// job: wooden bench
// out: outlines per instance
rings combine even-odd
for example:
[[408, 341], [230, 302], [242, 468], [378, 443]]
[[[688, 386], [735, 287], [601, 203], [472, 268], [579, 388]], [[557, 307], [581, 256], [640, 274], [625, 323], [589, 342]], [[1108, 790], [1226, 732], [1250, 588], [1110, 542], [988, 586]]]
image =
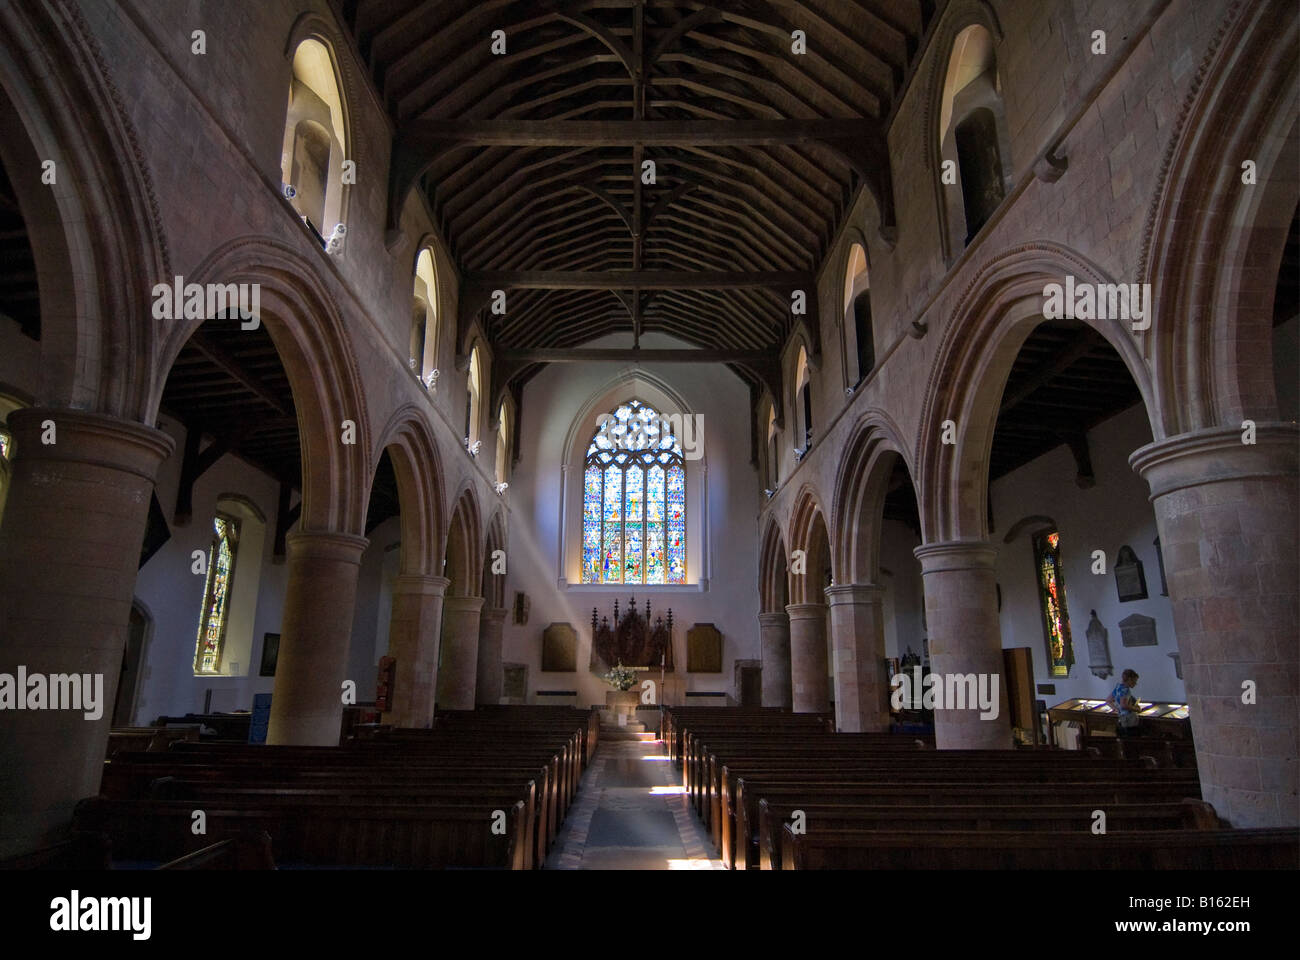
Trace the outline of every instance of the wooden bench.
[[501, 808], [490, 803], [438, 804], [319, 803], [299, 800], [277, 803], [249, 802], [205, 807], [208, 836], [194, 836], [191, 832], [193, 802], [118, 800], [96, 797], [80, 802], [74, 816], [80, 828], [107, 833], [113, 839], [114, 857], [153, 864], [178, 858], [209, 845], [211, 836], [225, 837], [263, 830], [271, 836], [275, 862], [281, 867], [477, 868], [525, 869], [524, 804], [519, 801], [505, 808], [505, 833], [493, 833], [494, 814]]
[[242, 834], [220, 841], [160, 866], [158, 870], [276, 870], [272, 851], [271, 836], [264, 831]]
[[[912, 779], [903, 773], [887, 781], [871, 780], [830, 779], [836, 774], [824, 774], [825, 779], [812, 780], [806, 775], [783, 776], [771, 773], [737, 777], [730, 816], [722, 821], [725, 832], [722, 852], [727, 864], [742, 870], [759, 863], [759, 804], [762, 799], [790, 801], [795, 805], [821, 803], [854, 803], [908, 807], [954, 805], [976, 805], [986, 807], [1018, 806], [1024, 804], [1090, 804], [1094, 809], [1119, 804], [1181, 803], [1185, 799], [1200, 801], [1199, 783], [1182, 780], [1136, 780], [1130, 777], [1114, 780], [1050, 779], [1044, 782], [988, 782], [968, 777], [956, 780]], [[747, 854], [741, 857], [738, 838], [745, 838]]]
[[1138, 871], [1181, 870], [1297, 869], [1300, 865], [1300, 831], [1290, 829], [1226, 830], [1209, 831], [1177, 830], [1143, 832], [1073, 833], [960, 832], [816, 830], [796, 835], [788, 823], [782, 827], [782, 869], [822, 869], [909, 870], [946, 869], [1092, 870], [1119, 869]]
[[[821, 780], [856, 780], [865, 784], [884, 784], [892, 781], [1003, 784], [1051, 783], [1067, 779], [1078, 782], [1097, 781], [1131, 781], [1139, 777], [1146, 782], [1169, 782], [1184, 796], [1199, 797], [1199, 783], [1188, 771], [1151, 769], [1141, 761], [1079, 761], [1066, 755], [1001, 753], [998, 757], [962, 757], [967, 751], [940, 751], [914, 754], [905, 761], [883, 756], [842, 756], [827, 762], [825, 758], [740, 759], [728, 761], [707, 788], [702, 819], [725, 862], [730, 862], [736, 815], [736, 782], [743, 776], [811, 783]], [[756, 797], [749, 823], [756, 814]]]
[[1212, 807], [1202, 801], [1187, 800], [1152, 804], [1031, 803], [991, 807], [985, 804], [900, 806], [851, 803], [808, 803], [787, 798], [764, 797], [758, 803], [758, 866], [764, 870], [781, 868], [780, 830], [798, 809], [803, 812], [803, 825], [808, 829], [824, 830], [889, 831], [905, 826], [908, 831], [1089, 832], [1094, 828], [1096, 809], [1105, 812], [1107, 832], [1119, 831], [1182, 830], [1220, 829], [1221, 824]]

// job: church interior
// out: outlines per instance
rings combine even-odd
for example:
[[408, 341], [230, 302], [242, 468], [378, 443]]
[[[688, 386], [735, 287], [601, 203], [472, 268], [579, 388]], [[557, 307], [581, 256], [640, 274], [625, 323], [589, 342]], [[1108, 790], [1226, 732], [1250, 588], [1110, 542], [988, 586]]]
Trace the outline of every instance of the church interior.
[[499, 869], [1239, 869], [1300, 867], [1300, 133], [1300, 14], [1285, 0], [30, 0], [0, 4], [0, 864], [12, 869], [494, 868]]

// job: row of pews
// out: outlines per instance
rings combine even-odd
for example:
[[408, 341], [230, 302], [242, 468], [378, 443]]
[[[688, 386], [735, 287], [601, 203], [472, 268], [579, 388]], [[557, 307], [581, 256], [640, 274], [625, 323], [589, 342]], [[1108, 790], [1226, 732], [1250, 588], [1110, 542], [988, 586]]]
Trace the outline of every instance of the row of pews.
[[[272, 746], [178, 740], [164, 752], [118, 750], [106, 762], [100, 795], [81, 801], [74, 816], [78, 838], [106, 837], [113, 868], [223, 869], [240, 868], [461, 868], [536, 869], [543, 865], [597, 744], [598, 713], [563, 707], [501, 707], [438, 714], [432, 729], [373, 728], [340, 746]], [[205, 832], [194, 832], [201, 819]]]
[[1152, 744], [1128, 744], [1108, 751], [1065, 751], [1044, 747], [1009, 750], [936, 750], [933, 740], [898, 734], [835, 734], [831, 717], [771, 710], [678, 707], [667, 710], [664, 728], [666, 750], [682, 771], [687, 794], [726, 866], [735, 869], [1182, 869], [1297, 868], [1300, 864], [1300, 831], [1291, 829], [1229, 830], [1201, 796], [1195, 765]]

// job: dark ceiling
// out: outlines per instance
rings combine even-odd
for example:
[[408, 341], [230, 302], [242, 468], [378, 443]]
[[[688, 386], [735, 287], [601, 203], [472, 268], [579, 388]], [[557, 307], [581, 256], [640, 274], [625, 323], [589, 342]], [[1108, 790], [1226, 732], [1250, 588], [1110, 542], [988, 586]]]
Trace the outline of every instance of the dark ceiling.
[[[616, 289], [514, 288], [504, 317], [479, 313], [497, 350], [576, 347], [609, 333], [661, 331], [703, 348], [776, 351], [790, 331], [790, 285], [646, 288], [634, 282], [639, 272], [812, 273], [819, 267], [857, 189], [872, 144], [855, 140], [836, 148], [818, 137], [762, 144], [710, 142], [709, 130], [735, 130], [747, 122], [843, 120], [874, 130], [879, 144], [936, 7], [934, 0], [742, 0], [715, 4], [669, 0], [569, 0], [565, 2], [486, 2], [471, 0], [342, 0], [337, 4], [396, 126], [400, 165], [404, 142], [423, 172], [418, 182], [468, 283], [489, 271], [624, 271]], [[586, 124], [574, 137], [502, 144], [463, 134], [466, 123], [535, 121]], [[702, 122], [710, 129], [646, 142], [599, 124], [629, 121], [664, 124]], [[805, 31], [808, 53], [791, 53], [794, 30]], [[492, 53], [491, 35], [505, 32], [506, 55]], [[655, 162], [655, 183], [641, 182], [645, 161]], [[752, 372], [734, 368], [753, 384]]]
[[0, 163], [0, 316], [7, 316], [17, 322], [25, 335], [36, 340], [40, 339], [40, 319], [39, 296], [35, 263], [25, 223], [19, 208], [12, 184], [4, 167]]

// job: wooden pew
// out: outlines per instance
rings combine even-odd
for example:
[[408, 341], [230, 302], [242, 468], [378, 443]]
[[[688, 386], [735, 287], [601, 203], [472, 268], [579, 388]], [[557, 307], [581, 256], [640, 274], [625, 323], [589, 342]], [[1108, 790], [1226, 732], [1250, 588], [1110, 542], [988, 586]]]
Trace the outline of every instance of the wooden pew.
[[[999, 756], [966, 756], [974, 751], [939, 751], [913, 754], [905, 760], [881, 756], [857, 756], [846, 754], [833, 758], [741, 758], [724, 763], [718, 776], [708, 787], [703, 819], [726, 864], [731, 862], [736, 813], [736, 779], [746, 776], [815, 784], [819, 779], [851, 780], [882, 784], [905, 778], [911, 782], [994, 783], [1049, 783], [1065, 779], [1076, 781], [1121, 781], [1137, 779], [1174, 783], [1184, 796], [1199, 796], [1199, 784], [1188, 771], [1151, 769], [1142, 761], [1078, 761], [1066, 752], [1021, 754], [1014, 751], [989, 751]], [[748, 813], [750, 823], [755, 823], [757, 797]]]
[[1164, 870], [1295, 869], [1300, 866], [1300, 831], [1293, 829], [1254, 829], [1250, 830], [1117, 832], [1100, 835], [1068, 833], [869, 831], [829, 830], [797, 835], [788, 823], [782, 827], [782, 869], [822, 869], [912, 870], [943, 869], [1097, 870], [1118, 869], [1148, 872]]
[[160, 866], [158, 870], [276, 870], [272, 852], [271, 836], [264, 831], [243, 834], [220, 841]]
[[0, 861], [0, 870], [40, 870], [85, 871], [107, 870], [111, 868], [111, 839], [103, 832], [75, 831], [67, 838], [36, 850]]
[[1084, 738], [1083, 749], [1097, 756], [1115, 758], [1151, 757], [1157, 766], [1186, 769], [1197, 769], [1195, 746], [1193, 740], [1149, 737], [1131, 738], [1089, 736]]
[[[205, 809], [209, 835], [223, 836], [261, 830], [271, 835], [274, 855], [278, 867], [367, 867], [423, 869], [470, 868], [524, 869], [524, 804], [520, 801], [506, 808], [506, 833], [497, 835], [491, 830], [496, 806], [489, 803], [422, 805], [386, 804], [341, 804], [300, 801], [275, 804], [233, 804]], [[173, 860], [208, 844], [208, 837], [195, 837], [190, 830], [193, 803], [185, 801], [124, 801], [96, 797], [81, 801], [74, 816], [81, 827], [105, 832], [113, 838], [115, 857], [150, 862]]]
[[[724, 820], [723, 855], [734, 869], [745, 869], [759, 863], [759, 802], [764, 799], [792, 802], [796, 806], [815, 803], [846, 803], [906, 807], [956, 805], [999, 807], [1027, 804], [1089, 804], [1095, 809], [1113, 805], [1179, 803], [1186, 799], [1200, 801], [1199, 782], [1174, 779], [1148, 781], [1129, 777], [1110, 780], [1074, 780], [1066, 775], [1037, 782], [985, 782], [977, 777], [949, 781], [911, 778], [905, 773], [884, 781], [877, 778], [869, 780], [828, 779], [836, 774], [823, 774], [826, 779], [810, 780], [807, 775], [784, 776], [770, 773], [737, 777], [731, 817]], [[747, 856], [740, 856], [740, 838], [744, 838]]]
[[1094, 810], [1104, 810], [1107, 831], [1194, 830], [1220, 829], [1221, 824], [1211, 805], [1195, 800], [1149, 804], [1035, 803], [999, 806], [981, 804], [916, 806], [812, 803], [786, 798], [764, 797], [758, 804], [758, 866], [762, 869], [781, 869], [780, 830], [797, 809], [803, 811], [805, 828], [823, 830], [887, 831], [902, 828], [912, 831], [1090, 832], [1095, 824]]

